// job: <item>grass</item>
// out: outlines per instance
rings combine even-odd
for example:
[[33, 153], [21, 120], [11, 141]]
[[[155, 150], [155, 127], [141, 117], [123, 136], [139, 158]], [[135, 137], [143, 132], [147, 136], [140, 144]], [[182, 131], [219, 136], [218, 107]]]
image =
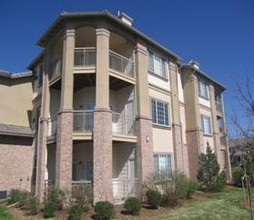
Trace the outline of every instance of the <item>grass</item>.
[[239, 220], [250, 219], [250, 213], [248, 209], [244, 208], [242, 204], [243, 198], [242, 189], [233, 187], [232, 188], [228, 188], [223, 191], [219, 193], [215, 193], [208, 197], [195, 201], [186, 204], [163, 217], [157, 219], [162, 220], [218, 220], [224, 219], [233, 220]]
[[6, 207], [0, 206], [0, 219], [7, 220], [14, 220], [15, 219], [10, 213]]

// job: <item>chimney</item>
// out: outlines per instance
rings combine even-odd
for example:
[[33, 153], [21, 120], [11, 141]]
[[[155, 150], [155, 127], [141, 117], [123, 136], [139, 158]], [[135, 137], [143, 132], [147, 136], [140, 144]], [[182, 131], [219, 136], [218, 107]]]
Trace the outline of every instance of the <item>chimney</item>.
[[133, 19], [123, 12], [118, 11], [118, 16], [117, 17], [124, 23], [130, 26], [132, 26], [133, 20]]
[[189, 64], [189, 65], [197, 70], [199, 70], [200, 64], [196, 61], [192, 59], [188, 62]]

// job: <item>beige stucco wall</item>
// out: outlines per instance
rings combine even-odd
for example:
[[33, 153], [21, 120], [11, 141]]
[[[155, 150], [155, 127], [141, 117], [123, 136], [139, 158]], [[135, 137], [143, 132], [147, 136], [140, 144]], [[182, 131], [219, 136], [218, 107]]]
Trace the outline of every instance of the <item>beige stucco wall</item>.
[[[153, 127], [153, 151], [156, 152], [165, 152], [172, 153], [173, 156], [173, 146], [172, 131], [171, 127], [162, 127], [155, 125]], [[149, 89], [149, 96], [156, 99], [167, 102], [169, 105], [169, 120], [172, 124], [172, 115], [171, 108], [172, 110], [171, 103], [171, 99], [170, 95], [167, 95], [162, 93], [158, 91], [152, 90], [154, 89]]]
[[186, 126], [185, 111], [185, 107], [184, 105], [180, 105], [180, 120], [182, 128], [182, 140], [184, 144], [187, 144], [186, 135]]
[[0, 115], [0, 122], [4, 124], [8, 124], [25, 126], [29, 126], [29, 113], [32, 109], [32, 95], [33, 97], [31, 78], [8, 79], [0, 77], [0, 98], [1, 102]]
[[201, 97], [199, 97], [199, 104], [206, 106], [206, 107], [210, 107], [211, 106], [209, 98], [208, 100]]

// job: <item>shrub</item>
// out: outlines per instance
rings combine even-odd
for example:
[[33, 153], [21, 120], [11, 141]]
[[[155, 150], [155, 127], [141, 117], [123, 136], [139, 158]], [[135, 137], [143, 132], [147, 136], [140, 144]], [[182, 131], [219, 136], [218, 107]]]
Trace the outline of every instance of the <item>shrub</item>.
[[48, 204], [49, 203], [50, 203], [54, 204], [57, 209], [60, 210], [63, 208], [63, 204], [65, 199], [66, 199], [65, 194], [61, 189], [54, 187], [48, 187], [47, 192], [46, 191], [44, 202]]
[[44, 213], [43, 217], [46, 218], [51, 218], [55, 216], [55, 212], [57, 211], [57, 207], [54, 203], [50, 202], [48, 202], [47, 204], [46, 202], [44, 209]]
[[8, 200], [8, 204], [13, 204], [19, 202], [20, 202], [22, 195], [22, 191], [18, 189], [11, 189]]
[[28, 203], [28, 198], [30, 195], [31, 194], [27, 191], [20, 191], [20, 196], [19, 203], [20, 207], [24, 207], [26, 210], [27, 201]]
[[139, 214], [141, 207], [141, 203], [139, 199], [135, 197], [131, 197], [127, 199], [124, 204], [124, 208], [133, 215], [139, 215]]
[[146, 192], [147, 200], [148, 204], [152, 206], [155, 209], [157, 209], [159, 206], [161, 202], [162, 196], [161, 198], [161, 193], [157, 190], [149, 189], [151, 190], [147, 190]]
[[189, 199], [191, 198], [193, 194], [197, 191], [198, 187], [198, 182], [196, 180], [188, 179], [187, 182], [187, 187], [186, 198]]
[[83, 212], [83, 208], [82, 205], [78, 204], [74, 204], [76, 205], [72, 205], [70, 208], [68, 212], [69, 215], [68, 220], [80, 220], [81, 216]]
[[238, 186], [242, 186], [242, 182], [243, 170], [241, 167], [233, 167], [232, 170], [232, 180], [234, 185]]
[[29, 214], [34, 215], [36, 215], [39, 211], [39, 202], [38, 198], [30, 193], [27, 196], [25, 207], [27, 211], [28, 209], [29, 213]]
[[72, 197], [75, 199], [76, 203], [83, 205], [88, 204], [93, 204], [93, 191], [91, 186], [89, 185], [85, 185], [83, 186], [77, 186], [73, 188], [72, 193]]
[[201, 153], [199, 157], [199, 168], [197, 178], [200, 184], [200, 188], [201, 190], [213, 192], [214, 191], [221, 191], [224, 187], [226, 183], [225, 176], [223, 172], [219, 173], [220, 169], [217, 159], [215, 155], [208, 144], [207, 147], [206, 154]]
[[113, 204], [107, 201], [100, 201], [95, 204], [95, 206], [96, 218], [102, 220], [109, 220], [114, 218], [115, 216], [115, 209]]

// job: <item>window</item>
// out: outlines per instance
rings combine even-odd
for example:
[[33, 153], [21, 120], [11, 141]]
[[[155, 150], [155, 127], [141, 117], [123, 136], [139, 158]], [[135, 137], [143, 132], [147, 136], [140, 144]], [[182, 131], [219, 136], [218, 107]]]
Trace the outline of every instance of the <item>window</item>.
[[161, 58], [161, 56], [155, 53], [149, 51], [148, 68], [149, 71], [164, 78], [167, 78], [166, 72], [166, 68], [165, 59]]
[[210, 117], [205, 115], [203, 115], [201, 116], [202, 122], [202, 129], [204, 133], [204, 134], [209, 135], [211, 135], [211, 126]]
[[208, 87], [207, 83], [202, 80], [199, 80], [199, 95], [204, 98], [207, 99], [209, 99]]
[[168, 126], [169, 124], [168, 107], [168, 103], [154, 99], [152, 99], [152, 122], [156, 124], [164, 125]]
[[171, 176], [170, 175], [172, 171], [171, 162], [171, 155], [169, 154], [154, 154], [154, 173], [157, 174], [162, 174], [167, 176]]

